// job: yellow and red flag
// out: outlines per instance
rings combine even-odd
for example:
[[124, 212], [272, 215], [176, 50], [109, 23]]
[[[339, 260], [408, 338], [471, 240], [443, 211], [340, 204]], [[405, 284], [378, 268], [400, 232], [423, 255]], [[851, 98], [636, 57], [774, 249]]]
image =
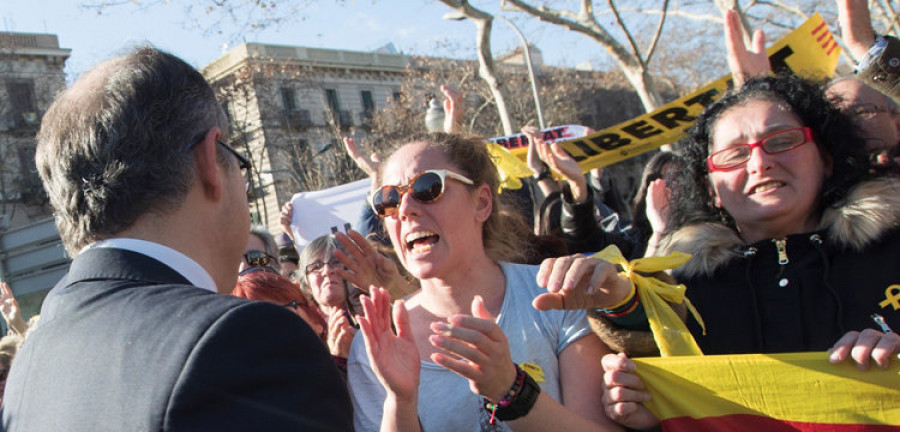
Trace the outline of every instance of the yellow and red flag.
[[849, 361], [832, 365], [823, 351], [806, 353], [693, 356], [633, 359], [637, 365], [637, 373], [647, 386], [652, 399], [644, 404], [662, 421], [663, 432], [766, 431], [808, 431], [875, 432], [900, 430], [900, 361], [893, 360], [886, 371], [875, 367], [863, 372]]

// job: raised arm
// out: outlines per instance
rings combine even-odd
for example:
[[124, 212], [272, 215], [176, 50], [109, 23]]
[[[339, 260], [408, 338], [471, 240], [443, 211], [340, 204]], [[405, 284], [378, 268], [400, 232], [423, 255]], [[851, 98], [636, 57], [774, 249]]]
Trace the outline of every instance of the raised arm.
[[445, 112], [444, 127], [444, 131], [448, 133], [461, 133], [465, 114], [465, 100], [461, 92], [454, 87], [447, 85], [442, 85], [440, 89], [445, 98], [443, 103]]
[[837, 4], [839, 17], [839, 23], [841, 31], [841, 35], [845, 44], [855, 60], [859, 61], [864, 57], [869, 49], [875, 43], [875, 32], [872, 26], [868, 6], [868, 0], [837, 0]]
[[0, 282], [0, 312], [6, 322], [9, 329], [17, 334], [24, 335], [28, 328], [28, 324], [24, 320], [21, 315], [21, 310], [10, 286], [5, 282]]
[[732, 75], [735, 88], [739, 88], [750, 78], [767, 75], [771, 68], [768, 57], [765, 51], [765, 36], [762, 30], [755, 30], [750, 47], [745, 46], [741, 22], [737, 12], [729, 9], [725, 13], [725, 42], [727, 54], [727, 62]]
[[[390, 297], [384, 289], [375, 288], [366, 296], [360, 297], [365, 316], [359, 317], [360, 326], [364, 339], [367, 354], [372, 368], [387, 393], [383, 408], [381, 431], [421, 431], [418, 419], [418, 390], [420, 374], [420, 364], [419, 355], [410, 326], [408, 313], [402, 300], [396, 301], [391, 312]], [[396, 334], [391, 330], [392, 316], [394, 326], [397, 330]]]

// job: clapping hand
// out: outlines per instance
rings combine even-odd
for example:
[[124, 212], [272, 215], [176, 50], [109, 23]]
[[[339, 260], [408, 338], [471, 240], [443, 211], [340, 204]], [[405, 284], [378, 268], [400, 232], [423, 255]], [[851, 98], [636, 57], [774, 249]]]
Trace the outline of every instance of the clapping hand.
[[[420, 373], [420, 361], [418, 349], [415, 343], [410, 325], [408, 312], [402, 300], [396, 300], [392, 311], [388, 292], [380, 288], [373, 288], [368, 296], [361, 296], [361, 302], [365, 315], [358, 318], [365, 343], [367, 354], [373, 370], [381, 383], [394, 399], [400, 401], [411, 401], [417, 398]], [[391, 329], [392, 316], [396, 334]]]
[[456, 315], [448, 318], [446, 322], [433, 322], [430, 329], [435, 333], [429, 337], [429, 343], [449, 354], [435, 353], [431, 355], [432, 361], [468, 379], [471, 391], [497, 403], [510, 388], [515, 380], [516, 372], [511, 356], [507, 339], [493, 317], [486, 309], [483, 300], [480, 296], [475, 296], [472, 305], [472, 315]]

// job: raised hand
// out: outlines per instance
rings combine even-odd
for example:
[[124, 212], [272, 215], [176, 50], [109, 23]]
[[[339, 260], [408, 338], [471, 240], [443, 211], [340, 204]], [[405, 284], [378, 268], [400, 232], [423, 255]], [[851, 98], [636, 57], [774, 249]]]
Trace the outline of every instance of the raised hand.
[[[420, 359], [410, 326], [408, 313], [402, 300], [395, 301], [392, 314], [390, 298], [385, 290], [375, 287], [368, 296], [362, 296], [361, 301], [365, 316], [358, 317], [366, 348], [367, 355], [373, 370], [381, 383], [394, 400], [403, 401], [412, 401], [417, 399], [420, 374]], [[391, 316], [397, 331], [396, 335], [391, 328]]]
[[536, 148], [540, 159], [548, 165], [552, 171], [560, 174], [569, 184], [573, 199], [579, 203], [584, 201], [588, 198], [587, 182], [578, 163], [570, 156], [556, 143], [548, 145], [545, 144], [538, 129], [532, 126], [523, 128], [523, 131]]
[[376, 177], [380, 166], [380, 160], [376, 154], [372, 153], [368, 158], [360, 154], [359, 150], [355, 143], [354, 139], [349, 137], [343, 137], [343, 143], [347, 152], [351, 157], [359, 168], [365, 172], [370, 177]]
[[546, 259], [541, 264], [537, 277], [537, 284], [549, 291], [536, 297], [532, 306], [539, 310], [604, 308], [614, 305], [625, 299], [632, 289], [631, 281], [618, 275], [615, 265], [597, 258], [574, 255], [563, 257]]
[[752, 47], [747, 47], [744, 42], [742, 27], [738, 13], [733, 10], [726, 10], [725, 15], [725, 42], [727, 54], [727, 61], [732, 75], [735, 88], [740, 88], [749, 78], [767, 75], [771, 68], [769, 60], [765, 50], [765, 36], [762, 30], [755, 30], [752, 39]]
[[27, 329], [27, 324], [22, 317], [18, 303], [10, 286], [5, 282], [0, 282], [0, 312], [7, 324], [8, 328], [20, 334], [24, 334]]
[[654, 233], [664, 233], [667, 229], [667, 222], [670, 214], [669, 197], [669, 192], [665, 180], [661, 179], [656, 179], [649, 184], [647, 189], [646, 204], [646, 215]]
[[364, 291], [369, 291], [372, 286], [386, 288], [394, 298], [405, 296], [415, 290], [400, 273], [396, 262], [378, 252], [360, 233], [354, 230], [349, 230], [347, 234], [335, 233], [335, 239], [343, 246], [344, 250], [335, 250], [334, 255], [345, 268], [338, 268], [338, 274], [346, 280]]
[[512, 386], [516, 376], [516, 371], [512, 361], [507, 338], [485, 307], [481, 296], [475, 296], [472, 303], [472, 315], [456, 315], [443, 322], [435, 322], [431, 324], [431, 329], [435, 334], [429, 337], [429, 343], [451, 354], [435, 353], [430, 356], [433, 361], [469, 380], [469, 386], [472, 391], [494, 402], [499, 401]]
[[346, 358], [349, 354], [350, 348], [353, 338], [358, 330], [352, 326], [349, 321], [343, 310], [336, 307], [329, 316], [328, 321], [327, 345], [331, 354], [337, 356]]
[[293, 207], [291, 202], [287, 202], [282, 206], [280, 214], [280, 224], [283, 230], [291, 239], [293, 242], [293, 232], [291, 227], [293, 215]]
[[861, 60], [875, 41], [875, 33], [871, 23], [870, 13], [868, 7], [868, 0], [837, 0], [839, 19], [839, 23], [843, 40], [850, 52], [857, 61]]
[[445, 112], [444, 129], [445, 133], [461, 133], [465, 112], [465, 100], [459, 90], [452, 86], [445, 85], [441, 85], [440, 89], [445, 98], [443, 103]]

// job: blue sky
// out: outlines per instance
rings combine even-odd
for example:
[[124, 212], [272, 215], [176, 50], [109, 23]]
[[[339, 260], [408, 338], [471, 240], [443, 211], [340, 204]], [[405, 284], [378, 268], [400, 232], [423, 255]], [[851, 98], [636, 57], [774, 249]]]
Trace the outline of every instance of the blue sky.
[[[442, 20], [442, 15], [451, 10], [437, 1], [378, 0], [347, 0], [343, 5], [327, 0], [318, 0], [302, 10], [305, 17], [259, 32], [242, 33], [229, 23], [221, 27], [222, 32], [198, 30], [196, 17], [200, 17], [200, 24], [209, 27], [210, 18], [201, 12], [186, 13], [185, 3], [208, 4], [200, 0], [171, 2], [150, 7], [128, 5], [107, 9], [101, 14], [78, 6], [84, 2], [56, 0], [0, 0], [0, 28], [4, 31], [46, 33], [58, 34], [62, 47], [74, 50], [66, 66], [70, 80], [100, 61], [116, 54], [129, 45], [146, 41], [177, 54], [197, 67], [202, 67], [222, 55], [223, 51], [244, 41], [365, 51], [374, 50], [388, 43], [407, 54], [421, 54], [474, 58], [475, 27], [471, 22]], [[539, 22], [521, 13], [497, 11], [499, 1], [478, 3], [493, 13], [502, 14], [516, 23], [525, 33], [530, 42], [542, 50], [545, 63], [572, 67], [585, 61], [601, 59], [604, 55], [603, 48], [586, 38]], [[495, 21], [492, 42], [495, 55], [518, 46], [519, 42], [512, 30], [503, 23]]]

